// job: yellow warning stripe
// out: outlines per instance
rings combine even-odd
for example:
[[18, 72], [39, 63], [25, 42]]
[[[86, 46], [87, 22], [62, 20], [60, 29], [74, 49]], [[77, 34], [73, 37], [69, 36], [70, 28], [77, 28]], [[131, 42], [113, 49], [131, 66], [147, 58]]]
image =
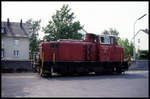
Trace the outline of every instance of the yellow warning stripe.
[[53, 62], [55, 65], [55, 53], [53, 53]]
[[41, 75], [43, 71], [44, 61], [44, 52], [42, 52], [42, 67], [40, 69], [40, 75]]
[[44, 64], [44, 51], [42, 54], [42, 68]]

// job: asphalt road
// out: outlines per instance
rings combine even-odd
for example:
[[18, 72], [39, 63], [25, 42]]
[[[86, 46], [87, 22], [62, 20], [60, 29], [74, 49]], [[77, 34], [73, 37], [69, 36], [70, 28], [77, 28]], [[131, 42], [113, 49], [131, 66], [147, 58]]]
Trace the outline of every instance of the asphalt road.
[[128, 71], [124, 74], [120, 75], [94, 75], [78, 76], [62, 77], [62, 76], [47, 78], [43, 78], [38, 75], [40, 74], [34, 73], [3, 73], [1, 77], [2, 82], [1, 85], [1, 93], [2, 97], [149, 97], [149, 72], [147, 71]]

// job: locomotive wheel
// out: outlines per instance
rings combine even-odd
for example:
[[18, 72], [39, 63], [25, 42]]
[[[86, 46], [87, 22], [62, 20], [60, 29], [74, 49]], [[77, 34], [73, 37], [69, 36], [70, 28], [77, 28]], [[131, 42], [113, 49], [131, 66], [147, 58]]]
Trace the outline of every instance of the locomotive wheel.
[[122, 72], [121, 68], [117, 67], [119, 68], [116, 68], [116, 73], [118, 74], [122, 74]]
[[98, 67], [94, 68], [94, 70], [92, 71], [94, 71], [96, 75], [103, 75], [104, 73], [104, 67], [100, 66], [102, 67]]
[[45, 77], [46, 76], [42, 68], [40, 68], [40, 75], [41, 77]]
[[96, 75], [103, 75], [105, 73], [103, 72], [95, 72]]
[[45, 74], [45, 72], [41, 67], [40, 70], [40, 76], [43, 77], [48, 77], [53, 75], [49, 72], [46, 72]]
[[73, 76], [75, 74], [72, 72], [61, 72], [60, 74], [63, 76]]
[[48, 77], [52, 76], [52, 74], [50, 73], [46, 73], [47, 78]]
[[80, 71], [82, 72], [77, 72], [77, 74], [82, 76], [87, 75], [90, 73], [86, 71]]

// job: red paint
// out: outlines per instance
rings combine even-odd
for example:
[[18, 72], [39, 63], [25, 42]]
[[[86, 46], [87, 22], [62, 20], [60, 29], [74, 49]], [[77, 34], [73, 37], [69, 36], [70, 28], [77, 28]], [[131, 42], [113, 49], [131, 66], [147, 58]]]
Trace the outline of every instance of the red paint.
[[113, 42], [113, 44], [103, 44], [99, 41], [101, 40], [103, 40], [99, 38], [104, 36], [99, 36], [92, 34], [86, 34], [86, 39], [84, 40], [63, 40], [47, 42], [41, 42], [40, 47], [39, 45], [40, 55], [40, 60], [42, 55], [42, 52], [44, 52], [44, 61], [53, 61], [53, 53], [55, 53], [56, 61], [56, 62], [59, 61], [103, 61], [108, 62], [117, 61], [121, 61], [121, 54], [124, 55], [123, 48], [117, 45], [116, 44], [115, 38], [112, 36], [108, 36], [109, 40], [110, 38], [110, 43], [112, 38]]

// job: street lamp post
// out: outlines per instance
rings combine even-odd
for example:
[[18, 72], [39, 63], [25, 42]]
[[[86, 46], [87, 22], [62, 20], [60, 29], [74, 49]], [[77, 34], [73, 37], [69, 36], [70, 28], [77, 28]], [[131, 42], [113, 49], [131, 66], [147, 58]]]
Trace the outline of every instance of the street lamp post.
[[134, 32], [133, 30], [134, 34], [133, 36], [134, 38], [134, 51], [133, 49], [134, 53], [134, 60], [136, 60], [136, 54], [135, 41], [135, 25], [137, 21], [141, 19], [148, 14], [144, 14], [144, 15], [137, 19], [134, 23]]
[[141, 31], [149, 35], [149, 30], [147, 29], [139, 29], [141, 30], [137, 30], [139, 31], [135, 34], [134, 37], [133, 37], [132, 38], [131, 40], [135, 39], [134, 38], [135, 37], [136, 37], [137, 34]]

